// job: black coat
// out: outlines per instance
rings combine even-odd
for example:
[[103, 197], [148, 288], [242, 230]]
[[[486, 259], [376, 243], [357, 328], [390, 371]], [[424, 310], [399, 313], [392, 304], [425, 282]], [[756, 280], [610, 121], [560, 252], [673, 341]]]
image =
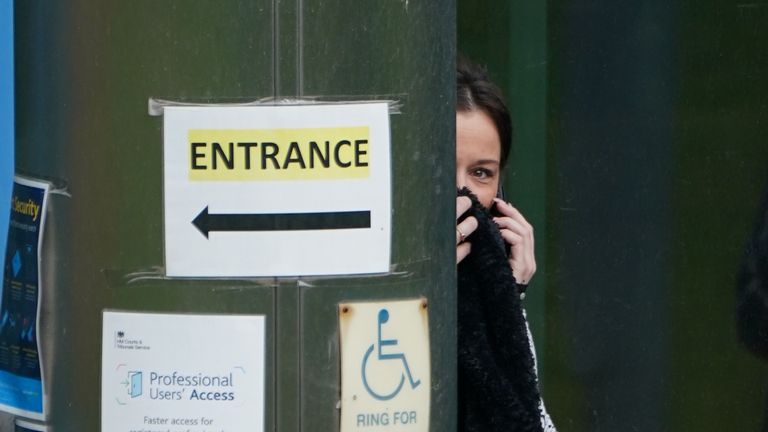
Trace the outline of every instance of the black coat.
[[[529, 343], [526, 324], [522, 309], [519, 290], [506, 257], [505, 245], [491, 216], [474, 197], [470, 196], [474, 202], [470, 213], [478, 219], [478, 228], [467, 239], [472, 245], [471, 253], [458, 265], [458, 415], [459, 431], [478, 432], [542, 431], [539, 403], [540, 399], [534, 362]], [[461, 190], [459, 195], [469, 195], [468, 190]]]
[[737, 319], [739, 334], [742, 341], [752, 352], [761, 357], [768, 360], [768, 194], [764, 199], [754, 231], [747, 245], [741, 271], [738, 280]]
[[[754, 231], [747, 245], [737, 284], [737, 328], [741, 341], [756, 355], [768, 361], [768, 193], [764, 198]], [[768, 432], [768, 400], [766, 405], [762, 431]]]

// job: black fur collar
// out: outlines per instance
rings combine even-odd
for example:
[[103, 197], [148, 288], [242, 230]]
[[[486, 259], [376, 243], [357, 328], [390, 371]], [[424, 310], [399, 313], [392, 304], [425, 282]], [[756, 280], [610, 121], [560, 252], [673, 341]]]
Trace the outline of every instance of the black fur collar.
[[491, 215], [465, 187], [458, 194], [472, 198], [471, 215], [478, 219], [478, 228], [466, 240], [472, 243], [471, 253], [458, 265], [458, 370], [459, 430], [468, 432], [523, 431], [542, 431], [537, 381], [518, 289], [506, 256], [504, 243]]

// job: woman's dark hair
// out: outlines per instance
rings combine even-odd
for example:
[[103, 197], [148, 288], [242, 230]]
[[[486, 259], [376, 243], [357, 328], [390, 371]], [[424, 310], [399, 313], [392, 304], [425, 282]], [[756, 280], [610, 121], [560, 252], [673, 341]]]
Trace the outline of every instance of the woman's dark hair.
[[457, 61], [457, 99], [456, 108], [457, 112], [464, 111], [480, 110], [487, 114], [492, 120], [495, 125], [500, 139], [501, 149], [501, 156], [500, 161], [501, 167], [505, 166], [512, 145], [512, 127], [511, 116], [498, 87], [490, 81], [485, 70], [459, 54]]

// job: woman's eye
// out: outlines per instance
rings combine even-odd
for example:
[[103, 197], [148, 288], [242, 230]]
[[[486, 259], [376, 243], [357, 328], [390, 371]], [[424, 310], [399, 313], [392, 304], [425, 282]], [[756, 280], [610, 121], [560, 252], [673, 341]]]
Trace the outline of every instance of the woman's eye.
[[483, 168], [478, 168], [471, 171], [471, 175], [476, 178], [482, 180], [488, 179], [492, 178], [493, 174], [494, 173], [490, 170]]

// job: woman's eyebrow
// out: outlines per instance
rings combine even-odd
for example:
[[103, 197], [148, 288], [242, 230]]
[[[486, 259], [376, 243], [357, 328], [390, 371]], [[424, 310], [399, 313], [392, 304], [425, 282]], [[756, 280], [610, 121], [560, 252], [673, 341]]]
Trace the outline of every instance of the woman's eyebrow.
[[483, 159], [473, 162], [476, 164], [494, 164], [499, 165], [500, 163], [500, 161], [499, 160], [491, 159]]

